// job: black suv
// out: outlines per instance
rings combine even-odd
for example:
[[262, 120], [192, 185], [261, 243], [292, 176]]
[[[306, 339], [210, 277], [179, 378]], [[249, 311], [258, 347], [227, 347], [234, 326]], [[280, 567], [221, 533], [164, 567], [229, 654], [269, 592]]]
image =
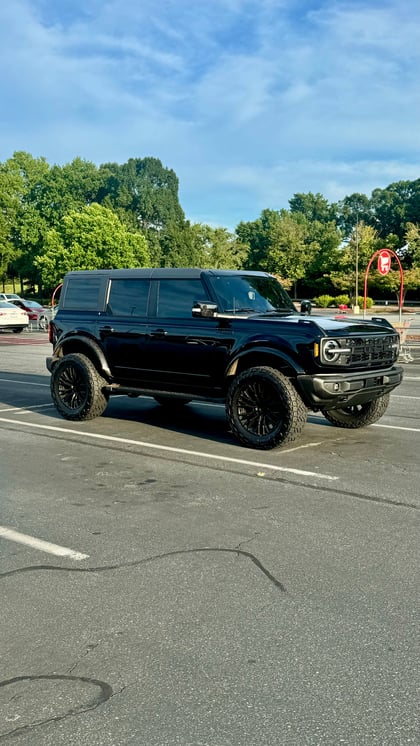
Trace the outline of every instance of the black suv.
[[68, 420], [90, 419], [103, 414], [111, 394], [148, 395], [165, 406], [182, 406], [194, 400], [225, 402], [230, 429], [242, 443], [252, 448], [269, 449], [297, 438], [304, 427], [308, 409], [321, 411], [332, 424], [346, 428], [359, 428], [379, 420], [388, 406], [390, 392], [402, 381], [402, 368], [395, 365], [399, 352], [399, 335], [385, 319], [375, 318], [370, 321], [300, 315], [283, 287], [273, 276], [260, 272], [187, 269], [129, 269], [69, 272], [64, 279], [59, 310], [48, 327], [54, 355], [46, 360], [51, 376], [51, 393], [57, 409]]

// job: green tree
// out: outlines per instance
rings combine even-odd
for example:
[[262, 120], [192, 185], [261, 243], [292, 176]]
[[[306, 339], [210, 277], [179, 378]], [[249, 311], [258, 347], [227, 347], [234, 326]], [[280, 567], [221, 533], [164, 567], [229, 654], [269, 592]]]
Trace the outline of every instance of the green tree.
[[341, 233], [334, 221], [326, 222], [320, 222], [315, 220], [307, 223], [307, 242], [310, 247], [310, 261], [307, 266], [303, 280], [306, 287], [310, 289], [312, 293], [329, 293], [333, 288], [330, 278], [331, 273], [335, 271], [339, 266], [340, 256], [341, 253], [339, 248], [342, 242], [342, 238]]
[[348, 240], [351, 236], [357, 225], [361, 223], [368, 225], [372, 224], [372, 209], [370, 201], [368, 197], [361, 193], [353, 193], [337, 203], [336, 207], [337, 215], [337, 224], [341, 231], [344, 239]]
[[34, 259], [35, 264], [41, 272], [44, 285], [53, 288], [62, 281], [65, 273], [71, 270], [116, 268], [148, 266], [150, 259], [145, 238], [141, 234], [129, 232], [113, 211], [94, 203], [80, 210], [73, 210], [63, 217], [59, 226], [48, 231], [45, 242], [45, 251]]
[[297, 284], [305, 275], [308, 268], [314, 257], [317, 246], [310, 240], [308, 227], [309, 223], [306, 217], [300, 213], [291, 213], [286, 210], [280, 210], [280, 218], [272, 228], [271, 237], [271, 244], [267, 258], [267, 271], [278, 274], [291, 280], [294, 286], [294, 295], [297, 296]]
[[7, 270], [10, 276], [15, 277], [21, 274], [22, 267], [32, 268], [32, 264], [27, 259], [33, 245], [33, 232], [30, 228], [32, 216], [27, 214], [32, 212], [28, 206], [28, 195], [48, 170], [49, 166], [43, 158], [34, 159], [30, 154], [22, 151], [17, 151], [4, 164], [0, 164], [0, 240], [1, 269], [3, 276]]
[[282, 219], [279, 211], [268, 209], [264, 209], [257, 220], [249, 222], [242, 221], [236, 228], [236, 234], [240, 244], [246, 247], [247, 251], [247, 256], [245, 265], [246, 269], [267, 271], [267, 266], [268, 256], [272, 243], [273, 232], [277, 224]]
[[213, 227], [203, 224], [196, 224], [191, 227], [197, 236], [198, 241], [201, 246], [201, 256], [200, 265], [204, 268], [227, 269], [239, 269], [242, 267], [247, 255], [247, 249], [234, 234], [228, 232], [227, 228], [219, 227]]
[[115, 209], [120, 209], [129, 214], [134, 226], [145, 230], [152, 229], [157, 230], [174, 223], [182, 224], [185, 217], [179, 202], [178, 195], [179, 182], [174, 170], [163, 167], [160, 159], [147, 157], [143, 159], [137, 158], [130, 158], [125, 164], [119, 165], [114, 163], [104, 164], [100, 167], [100, 171], [103, 175], [104, 185], [100, 192], [98, 201], [103, 202]]
[[303, 214], [309, 222], [316, 221], [320, 223], [328, 223], [336, 221], [336, 210], [334, 205], [330, 205], [327, 199], [319, 193], [316, 194], [310, 193], [296, 193], [289, 201], [290, 212]]
[[367, 226], [362, 222], [357, 224], [347, 245], [341, 249], [338, 268], [332, 272], [330, 276], [333, 285], [338, 289], [347, 293], [355, 302], [356, 276], [356, 263], [358, 271], [358, 297], [363, 289], [363, 284], [365, 272], [370, 259], [375, 250], [379, 248], [377, 232], [370, 226]]
[[372, 210], [375, 218], [375, 226], [381, 238], [385, 238], [390, 234], [395, 234], [398, 238], [401, 246], [409, 222], [418, 223], [420, 219], [420, 179], [413, 181], [401, 181], [390, 184], [386, 189], [373, 189], [371, 201]]
[[[377, 288], [380, 292], [382, 296], [392, 293], [399, 301], [401, 286], [401, 275], [399, 269], [392, 268], [387, 275], [383, 276], [374, 268], [373, 272], [369, 274], [369, 285]], [[420, 267], [416, 267], [408, 270], [403, 270], [403, 299], [405, 298], [408, 291], [418, 291], [420, 284]]]
[[171, 223], [162, 230], [159, 241], [161, 250], [161, 266], [166, 267], [200, 267], [202, 259], [202, 237], [199, 231], [187, 221], [183, 225], [179, 226], [173, 223]]
[[21, 188], [21, 178], [17, 175], [9, 172], [3, 163], [0, 166], [0, 279], [4, 281], [9, 266], [13, 260], [17, 259], [18, 251], [13, 240], [13, 232], [20, 206], [19, 192]]
[[[315, 286], [318, 292], [330, 288], [329, 274], [338, 262], [338, 247], [341, 241], [341, 235], [334, 221], [322, 221], [310, 219], [300, 212], [263, 210], [259, 219], [249, 223], [242, 222], [237, 226], [236, 233], [240, 241], [249, 251], [245, 263], [248, 269], [268, 271], [278, 274], [285, 280], [291, 280], [297, 295], [297, 283], [302, 280]], [[295, 200], [294, 206], [303, 206], [303, 199]], [[311, 205], [313, 195], [303, 195]], [[320, 209], [327, 206], [320, 201]]]
[[408, 222], [405, 237], [406, 244], [409, 248], [409, 253], [412, 259], [413, 265], [414, 268], [420, 267], [420, 225], [412, 223]]
[[94, 163], [76, 157], [73, 161], [62, 166], [54, 165], [40, 178], [30, 191], [28, 197], [28, 202], [35, 208], [50, 227], [58, 226], [62, 218], [73, 210], [79, 210], [97, 201], [98, 193], [103, 185], [104, 176]]

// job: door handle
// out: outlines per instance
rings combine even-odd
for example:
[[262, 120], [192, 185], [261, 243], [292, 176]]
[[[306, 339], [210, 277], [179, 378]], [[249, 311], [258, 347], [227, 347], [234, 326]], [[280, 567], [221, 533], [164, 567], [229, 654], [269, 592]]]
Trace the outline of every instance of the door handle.
[[161, 338], [167, 336], [168, 332], [166, 330], [162, 329], [158, 329], [150, 333], [150, 336], [156, 338]]
[[114, 328], [110, 326], [103, 326], [105, 327], [101, 327], [100, 330], [101, 333], [110, 333], [114, 332]]

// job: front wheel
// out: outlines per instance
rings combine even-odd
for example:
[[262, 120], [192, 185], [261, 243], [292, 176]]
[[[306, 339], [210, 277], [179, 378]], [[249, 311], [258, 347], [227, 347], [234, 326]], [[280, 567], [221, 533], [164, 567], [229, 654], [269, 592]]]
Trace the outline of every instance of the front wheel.
[[381, 418], [388, 406], [390, 398], [390, 394], [386, 394], [368, 402], [357, 405], [353, 405], [343, 408], [325, 411], [323, 413], [324, 417], [335, 426], [350, 429], [358, 429], [372, 424]]
[[241, 373], [233, 380], [228, 390], [226, 402], [227, 416], [232, 432], [243, 444], [249, 447], [268, 450], [280, 444], [295, 440], [301, 433], [306, 422], [307, 410], [302, 400], [288, 379], [277, 370], [269, 367], [262, 366], [252, 368]]
[[13, 333], [22, 333], [23, 331], [23, 327], [18, 327], [13, 329]]
[[103, 391], [105, 382], [89, 358], [79, 353], [73, 353], [63, 357], [53, 368], [51, 376], [51, 394], [55, 405], [59, 413], [66, 419], [76, 421], [92, 419], [101, 415], [104, 411], [108, 402], [107, 393]]

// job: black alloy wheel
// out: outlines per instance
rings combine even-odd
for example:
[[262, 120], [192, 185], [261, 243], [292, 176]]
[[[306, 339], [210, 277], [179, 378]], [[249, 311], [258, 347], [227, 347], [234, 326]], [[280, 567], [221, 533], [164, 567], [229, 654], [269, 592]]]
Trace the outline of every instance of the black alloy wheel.
[[270, 449], [280, 444], [295, 440], [301, 433], [305, 424], [307, 413], [305, 405], [289, 380], [277, 370], [269, 367], [262, 366], [249, 369], [238, 375], [233, 381], [229, 389], [226, 402], [227, 415], [232, 431], [241, 442], [250, 447], [261, 449]]
[[63, 357], [54, 367], [51, 376], [51, 394], [56, 407], [62, 416], [70, 420], [83, 420], [92, 419], [102, 414], [108, 404], [108, 394], [103, 389], [106, 382], [99, 374], [91, 360], [81, 353], [73, 353]]

